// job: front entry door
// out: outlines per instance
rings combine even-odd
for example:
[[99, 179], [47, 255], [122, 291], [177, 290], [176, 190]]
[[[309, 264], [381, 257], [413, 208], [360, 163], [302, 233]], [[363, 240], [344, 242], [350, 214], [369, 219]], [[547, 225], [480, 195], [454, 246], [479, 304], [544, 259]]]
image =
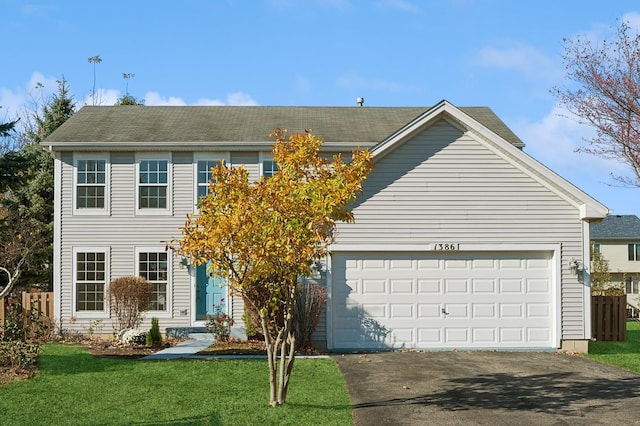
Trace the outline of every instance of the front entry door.
[[[207, 315], [214, 313], [214, 307], [223, 304], [222, 299], [226, 298], [227, 287], [224, 282], [224, 279], [217, 275], [207, 273], [208, 265], [204, 265], [196, 267], [196, 320], [200, 321], [205, 320]], [[224, 305], [224, 312], [228, 308]]]

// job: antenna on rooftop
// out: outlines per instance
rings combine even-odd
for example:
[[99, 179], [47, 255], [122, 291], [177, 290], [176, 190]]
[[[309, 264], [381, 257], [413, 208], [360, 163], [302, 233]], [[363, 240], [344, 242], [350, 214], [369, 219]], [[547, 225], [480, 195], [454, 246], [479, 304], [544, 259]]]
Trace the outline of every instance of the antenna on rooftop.
[[364, 98], [362, 97], [358, 97], [356, 100], [358, 106], [361, 107], [363, 106], [364, 102]]

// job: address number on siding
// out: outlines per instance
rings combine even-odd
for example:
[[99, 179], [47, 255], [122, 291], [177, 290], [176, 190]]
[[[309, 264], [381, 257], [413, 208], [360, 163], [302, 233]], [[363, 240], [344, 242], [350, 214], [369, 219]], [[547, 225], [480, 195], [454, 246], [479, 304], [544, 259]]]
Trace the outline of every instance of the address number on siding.
[[460, 243], [435, 243], [433, 247], [433, 250], [438, 251], [458, 251], [460, 248]]

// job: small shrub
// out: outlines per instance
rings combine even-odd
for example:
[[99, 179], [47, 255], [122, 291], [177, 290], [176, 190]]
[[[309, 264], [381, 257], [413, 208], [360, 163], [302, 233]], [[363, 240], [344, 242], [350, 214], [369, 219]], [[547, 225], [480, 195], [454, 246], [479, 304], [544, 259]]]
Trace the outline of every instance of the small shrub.
[[214, 314], [210, 315], [207, 315], [207, 323], [206, 327], [208, 332], [214, 335], [216, 341], [228, 341], [230, 335], [231, 327], [234, 323], [233, 319], [225, 313], [224, 304], [224, 299], [221, 299], [221, 304], [214, 306]]
[[0, 365], [9, 366], [16, 372], [23, 372], [36, 369], [38, 365], [40, 352], [40, 346], [36, 343], [26, 342], [19, 340], [0, 342]]
[[150, 308], [153, 295], [153, 285], [142, 277], [125, 276], [115, 279], [110, 283], [107, 291], [111, 310], [115, 314], [117, 321], [117, 326], [119, 330], [134, 328], [138, 328], [142, 320], [142, 313]]
[[159, 320], [154, 316], [151, 320], [151, 327], [149, 331], [146, 336], [146, 342], [147, 346], [160, 346], [162, 343], [162, 338], [159, 326]]
[[263, 340], [262, 332], [261, 334], [258, 329], [259, 318], [254, 318], [251, 311], [247, 306], [248, 302], [245, 302], [245, 306], [243, 315], [242, 320], [245, 325], [246, 333], [248, 340]]
[[131, 328], [127, 329], [124, 329], [119, 332], [117, 336], [117, 341], [123, 344], [135, 345], [139, 345], [146, 344], [147, 332], [143, 330], [136, 328]]
[[29, 311], [24, 310], [20, 302], [15, 301], [9, 304], [5, 312], [5, 321], [4, 326], [0, 326], [0, 340], [7, 341], [16, 341], [14, 340], [43, 342], [52, 340], [55, 333], [55, 329], [51, 320], [42, 314], [36, 308]]
[[299, 284], [296, 294], [296, 300], [293, 321], [293, 326], [296, 340], [296, 344], [299, 350], [306, 350], [314, 348], [311, 342], [313, 333], [314, 333], [320, 320], [320, 317], [326, 301], [327, 293], [326, 289], [314, 283]]

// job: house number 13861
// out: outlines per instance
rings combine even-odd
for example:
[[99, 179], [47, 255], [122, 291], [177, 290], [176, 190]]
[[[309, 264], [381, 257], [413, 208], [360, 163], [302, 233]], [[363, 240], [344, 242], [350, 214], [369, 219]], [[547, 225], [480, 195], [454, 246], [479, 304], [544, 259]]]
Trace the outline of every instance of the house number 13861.
[[458, 243], [435, 243], [434, 246], [434, 250], [439, 251], [455, 251], [459, 250], [460, 244]]

